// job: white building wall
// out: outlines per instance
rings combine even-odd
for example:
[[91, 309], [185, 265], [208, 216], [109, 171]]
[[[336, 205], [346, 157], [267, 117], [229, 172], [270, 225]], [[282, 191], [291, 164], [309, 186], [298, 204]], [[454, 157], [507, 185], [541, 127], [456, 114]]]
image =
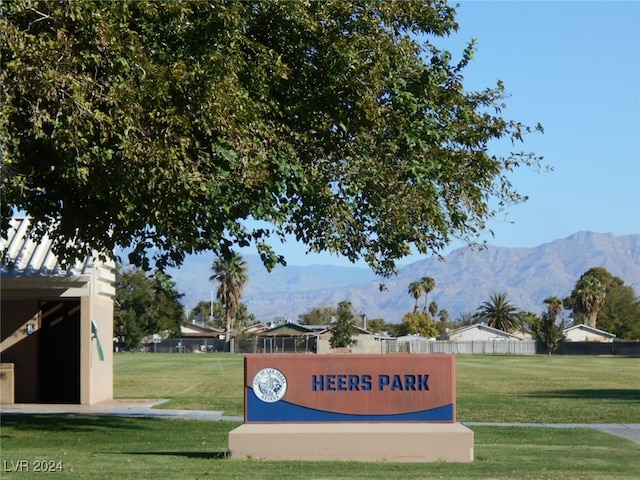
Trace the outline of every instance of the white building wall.
[[466, 331], [459, 334], [451, 335], [451, 341], [487, 341], [504, 340], [508, 340], [513, 338], [507, 335], [500, 335], [495, 332], [483, 330], [484, 329], [475, 328], [477, 329], [470, 329]]
[[586, 330], [578, 329], [565, 330], [566, 341], [575, 342], [602, 342], [609, 343], [613, 342], [613, 338], [604, 335], [600, 335], [595, 332], [591, 332]]

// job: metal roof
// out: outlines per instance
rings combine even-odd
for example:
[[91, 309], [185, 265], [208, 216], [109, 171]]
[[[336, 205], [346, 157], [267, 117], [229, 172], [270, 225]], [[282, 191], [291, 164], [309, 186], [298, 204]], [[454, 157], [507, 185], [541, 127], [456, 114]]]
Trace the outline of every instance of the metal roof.
[[30, 237], [27, 232], [31, 222], [30, 218], [11, 218], [10, 227], [0, 240], [1, 277], [40, 277], [44, 276], [67, 277], [75, 277], [89, 274], [95, 265], [92, 258], [88, 257], [81, 261], [76, 262], [73, 266], [62, 266], [59, 260], [52, 250], [53, 243], [52, 239], [45, 235], [42, 239], [35, 239]]
[[258, 334], [258, 336], [262, 337], [273, 336], [297, 336], [310, 335], [318, 332], [308, 327], [293, 323], [286, 323], [265, 331]]

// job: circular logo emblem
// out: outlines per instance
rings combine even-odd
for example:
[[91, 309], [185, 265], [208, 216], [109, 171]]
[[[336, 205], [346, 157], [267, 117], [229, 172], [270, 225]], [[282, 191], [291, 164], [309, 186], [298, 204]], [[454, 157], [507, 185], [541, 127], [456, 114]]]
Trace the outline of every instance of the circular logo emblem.
[[259, 371], [255, 376], [253, 380], [253, 390], [256, 396], [262, 401], [268, 403], [273, 403], [282, 399], [285, 394], [287, 387], [287, 381], [285, 375], [280, 371], [274, 368], [266, 368]]

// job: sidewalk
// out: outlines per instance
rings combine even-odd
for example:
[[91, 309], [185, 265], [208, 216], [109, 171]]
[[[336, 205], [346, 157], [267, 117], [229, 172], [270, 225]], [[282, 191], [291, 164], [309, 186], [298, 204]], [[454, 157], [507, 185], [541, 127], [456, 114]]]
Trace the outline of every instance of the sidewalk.
[[[176, 410], [153, 408], [166, 402], [168, 400], [114, 400], [109, 402], [94, 405], [42, 404], [20, 404], [0, 405], [0, 414], [41, 414], [103, 416], [174, 418], [214, 421], [236, 421], [241, 422], [245, 419], [240, 416], [224, 416], [222, 411], [186, 410]], [[523, 423], [461, 422], [464, 426], [521, 427], [548, 428], [589, 428], [598, 430], [609, 434], [616, 435], [640, 444], [640, 424], [581, 424]]]
[[479, 426], [506, 427], [524, 427], [547, 428], [586, 428], [595, 429], [612, 435], [616, 435], [640, 444], [640, 424], [589, 424], [551, 423], [502, 423], [480, 422], [462, 422], [462, 424], [468, 427]]
[[154, 408], [166, 402], [168, 400], [115, 400], [93, 405], [63, 404], [18, 404], [0, 405], [0, 414], [41, 414], [101, 416], [113, 416], [146, 418], [144, 417], [194, 419], [212, 421], [244, 421], [243, 417], [224, 416], [222, 411], [187, 410], [165, 409]]

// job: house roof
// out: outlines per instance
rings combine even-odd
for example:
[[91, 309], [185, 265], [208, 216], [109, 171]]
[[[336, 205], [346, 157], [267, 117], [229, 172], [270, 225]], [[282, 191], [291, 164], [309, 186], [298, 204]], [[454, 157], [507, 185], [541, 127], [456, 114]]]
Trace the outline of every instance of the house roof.
[[[285, 323], [275, 327], [258, 333], [258, 336], [288, 336], [292, 337], [297, 336], [301, 336], [322, 335], [328, 333], [335, 327], [332, 325], [328, 326], [324, 325], [302, 325], [295, 323]], [[359, 327], [356, 327], [357, 333], [360, 334], [370, 334], [372, 333]]]
[[617, 335], [601, 330], [597, 329], [597, 328], [582, 324], [577, 324], [579, 325], [574, 325], [563, 330], [565, 334], [575, 330], [581, 330], [586, 331], [594, 335], [598, 335], [609, 338], [615, 338]]
[[259, 336], [301, 336], [310, 335], [318, 333], [316, 329], [309, 328], [309, 327], [294, 323], [286, 323], [260, 333]]
[[516, 340], [522, 340], [522, 338], [512, 334], [489, 326], [484, 324], [480, 324], [476, 323], [476, 324], [465, 326], [448, 332], [441, 337], [449, 338], [453, 336], [459, 335], [472, 330], [482, 330], [492, 334], [496, 336], [506, 337]]
[[181, 335], [184, 337], [195, 337], [199, 338], [204, 337], [214, 337], [216, 338], [220, 335], [224, 333], [224, 330], [214, 328], [207, 325], [197, 324], [189, 322], [181, 322]]
[[431, 340], [427, 337], [422, 336], [417, 334], [409, 334], [411, 335], [407, 335], [396, 337], [396, 341], [400, 343], [405, 342], [427, 342]]
[[244, 328], [243, 333], [249, 335], [255, 335], [263, 332], [271, 328], [267, 325], [263, 323], [257, 323]]
[[[314, 327], [316, 327], [315, 330], [319, 335], [323, 335], [328, 333], [332, 331], [335, 327], [335, 325], [331, 325], [329, 326], [323, 326], [325, 327], [317, 326], [308, 326], [309, 328]], [[355, 328], [358, 335], [362, 334], [367, 335], [374, 335], [373, 333], [360, 327], [356, 326]]]

